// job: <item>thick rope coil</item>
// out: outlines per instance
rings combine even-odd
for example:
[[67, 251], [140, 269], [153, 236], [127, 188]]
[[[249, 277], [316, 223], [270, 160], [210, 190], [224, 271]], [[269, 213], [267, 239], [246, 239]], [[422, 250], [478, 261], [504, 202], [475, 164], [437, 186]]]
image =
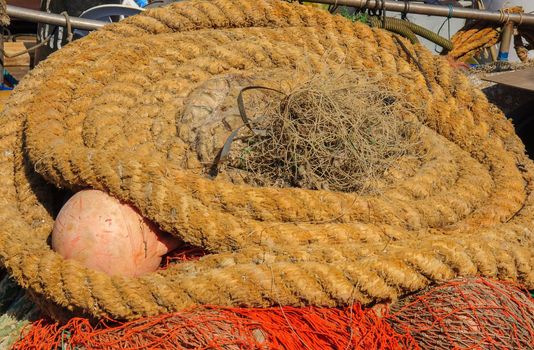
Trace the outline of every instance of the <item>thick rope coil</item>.
[[[174, 311], [199, 303], [242, 306], [303, 305], [339, 306], [357, 302], [365, 304], [390, 300], [426, 287], [433, 282], [462, 276], [479, 275], [519, 281], [534, 288], [533, 185], [533, 167], [508, 120], [442, 58], [436, 57], [422, 47], [402, 40], [410, 56], [389, 33], [312, 8], [273, 0], [195, 0], [152, 10], [109, 26], [65, 47], [39, 66], [20, 85], [1, 115], [0, 166], [3, 194], [0, 198], [0, 258], [15, 280], [36, 296], [72, 310], [126, 319]], [[284, 81], [291, 81], [300, 68], [318, 73], [340, 62], [355, 69], [372, 69], [393, 87], [406, 90], [411, 103], [425, 104], [423, 141], [429, 150], [428, 158], [377, 196], [296, 189], [259, 188], [206, 178], [198, 171], [203, 159], [222, 147], [231, 130], [213, 127], [224, 123], [213, 112], [237, 91], [229, 80], [274, 87]], [[54, 196], [57, 187], [75, 190], [86, 187], [101, 189], [131, 203], [164, 230], [211, 253], [198, 261], [173, 265], [169, 269], [137, 278], [110, 277], [61, 258], [46, 245], [53, 224]]]

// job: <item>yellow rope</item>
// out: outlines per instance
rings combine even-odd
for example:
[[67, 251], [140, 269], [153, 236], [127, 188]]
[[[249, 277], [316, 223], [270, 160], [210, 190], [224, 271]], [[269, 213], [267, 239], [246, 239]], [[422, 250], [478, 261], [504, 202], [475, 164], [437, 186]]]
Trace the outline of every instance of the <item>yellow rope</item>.
[[[484, 21], [473, 21], [468, 23], [465, 27], [458, 31], [452, 38], [453, 50], [449, 52], [449, 56], [460, 61], [467, 62], [476, 55], [486, 48], [489, 48], [497, 44], [501, 38], [501, 30], [500, 25], [493, 25]], [[500, 9], [501, 19], [499, 23], [506, 23], [511, 13], [517, 13], [522, 15], [523, 11], [522, 7], [518, 6], [515, 7]]]
[[[511, 125], [462, 74], [450, 68], [448, 61], [402, 39], [409, 55], [389, 33], [313, 8], [272, 0], [195, 0], [148, 11], [73, 42], [35, 69], [19, 86], [0, 117], [0, 174], [4, 194], [0, 197], [0, 259], [12, 276], [42, 301], [72, 310], [127, 319], [182, 309], [197, 303], [247, 306], [304, 305], [340, 306], [355, 301], [365, 304], [390, 300], [426, 287], [433, 282], [461, 276], [478, 275], [515, 280], [534, 288], [533, 195], [533, 167]], [[272, 87], [295, 78], [295, 69], [304, 65], [314, 73], [340, 62], [355, 69], [372, 69], [394, 88], [404, 89], [414, 104], [425, 102], [423, 138], [430, 156], [377, 196], [296, 189], [258, 188], [202, 177], [197, 168], [203, 158], [221, 147], [230, 132], [214, 128], [206, 103], [217, 107], [234, 100], [238, 81]], [[166, 231], [211, 252], [207, 257], [138, 278], [110, 277], [59, 257], [46, 243], [53, 223], [54, 187], [102, 189], [130, 203]]]
[[6, 0], [0, 0], [0, 25], [5, 26], [6, 26], [10, 24], [10, 19], [7, 13], [7, 7]]

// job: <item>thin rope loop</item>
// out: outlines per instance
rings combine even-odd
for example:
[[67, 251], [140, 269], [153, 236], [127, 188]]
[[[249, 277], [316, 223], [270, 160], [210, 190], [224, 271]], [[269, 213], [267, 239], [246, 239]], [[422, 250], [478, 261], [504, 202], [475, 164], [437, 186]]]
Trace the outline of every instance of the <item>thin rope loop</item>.
[[65, 11], [61, 12], [61, 14], [65, 17], [66, 21], [67, 36], [66, 39], [68, 43], [72, 42], [73, 38], [72, 26], [71, 23], [69, 14]]
[[519, 20], [519, 24], [518, 22], [517, 27], [521, 26], [524, 18], [523, 13], [524, 12], [519, 12], [520, 19]]
[[500, 23], [508, 23], [510, 20], [510, 12], [508, 8], [502, 9], [502, 8], [499, 10], [500, 14], [500, 20], [499, 18]]
[[401, 18], [404, 20], [407, 20], [407, 15], [409, 12], [410, 4], [410, 0], [404, 0], [404, 8], [401, 14]]
[[423, 67], [419, 61], [410, 51], [402, 41], [399, 37], [398, 35], [393, 35], [393, 37], [402, 49], [406, 54], [418, 68], [421, 73], [422, 74], [428, 89], [430, 92], [434, 92], [431, 84], [425, 72]]

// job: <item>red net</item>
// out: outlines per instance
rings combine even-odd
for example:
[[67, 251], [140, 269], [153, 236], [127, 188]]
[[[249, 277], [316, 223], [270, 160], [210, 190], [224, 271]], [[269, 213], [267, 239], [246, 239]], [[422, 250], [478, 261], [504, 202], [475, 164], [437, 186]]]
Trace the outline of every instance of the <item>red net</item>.
[[14, 349], [72, 349], [76, 348], [95, 349], [264, 349], [357, 349], [367, 350], [382, 349], [419, 349], [410, 335], [398, 335], [386, 321], [376, 315], [372, 309], [363, 310], [359, 305], [347, 309], [305, 308], [296, 308], [288, 307], [264, 309], [257, 309], [206, 307], [124, 323], [108, 321], [92, 326], [87, 319], [73, 318], [64, 326], [44, 320], [37, 322], [27, 331], [25, 336], [15, 344]]
[[515, 285], [508, 283], [477, 278], [452, 281], [433, 288], [426, 292], [404, 299], [401, 304], [393, 307], [388, 318], [393, 327], [400, 333], [411, 333], [422, 349], [531, 349], [534, 343], [534, 303], [529, 294], [523, 291]]
[[199, 259], [208, 253], [202, 248], [188, 245], [184, 243], [184, 244], [163, 257], [160, 267], [163, 270], [168, 268], [173, 264], [181, 263], [190, 261], [194, 261]]
[[309, 307], [305, 308], [281, 307], [268, 309], [205, 307], [123, 323], [107, 320], [92, 326], [87, 319], [75, 318], [62, 327], [51, 321], [41, 320], [24, 332], [25, 336], [15, 344], [14, 349], [226, 349], [360, 349], [364, 350], [388, 349], [530, 349], [534, 343], [534, 303], [529, 295], [513, 284], [482, 279], [468, 279], [449, 282], [404, 299], [382, 318], [372, 309], [363, 309], [359, 306], [342, 309]]

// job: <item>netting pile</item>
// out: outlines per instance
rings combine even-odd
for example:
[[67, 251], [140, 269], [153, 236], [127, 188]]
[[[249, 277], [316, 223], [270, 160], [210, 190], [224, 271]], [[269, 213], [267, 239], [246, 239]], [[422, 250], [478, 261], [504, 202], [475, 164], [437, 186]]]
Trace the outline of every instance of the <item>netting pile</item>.
[[21, 350], [32, 349], [176, 349], [350, 349], [380, 350], [409, 349], [528, 349], [534, 342], [534, 301], [518, 286], [510, 283], [480, 278], [467, 278], [447, 282], [403, 299], [389, 309], [384, 306], [373, 309], [364, 309], [356, 305], [342, 309], [309, 307], [302, 308], [284, 307], [261, 309], [250, 308], [198, 307], [176, 313], [148, 317], [124, 323], [106, 320], [94, 325], [84, 318], [73, 318], [64, 325], [48, 320], [41, 320], [26, 329], [13, 348]]
[[[420, 147], [420, 123], [415, 123], [418, 110], [406, 102], [402, 91], [390, 89], [383, 78], [372, 78], [372, 72], [344, 69], [315, 75], [287, 92], [257, 90], [256, 103], [249, 101], [245, 118], [252, 112], [258, 117], [249, 122], [250, 127], [238, 134], [240, 140], [235, 140], [228, 157], [233, 168], [242, 170], [240, 175], [247, 184], [263, 186], [306, 188], [345, 192], [376, 193], [380, 185], [387, 177], [386, 172], [399, 171], [399, 159], [415, 162], [423, 156]], [[405, 120], [406, 116], [411, 116], [412, 121]]]
[[[445, 59], [388, 32], [352, 22], [317, 9], [274, 0], [200, 0], [182, 2], [149, 11], [107, 27], [65, 47], [36, 68], [18, 87], [0, 117], [0, 184], [0, 258], [10, 275], [39, 301], [95, 316], [130, 319], [179, 311], [198, 304], [249, 307], [266, 307], [276, 305], [333, 307], [393, 300], [424, 288], [436, 281], [476, 275], [516, 281], [534, 288], [533, 167], [509, 121]], [[256, 187], [227, 181], [223, 173], [211, 180], [204, 173], [232, 131], [243, 124], [236, 110], [236, 96], [244, 86], [257, 85], [276, 87], [300, 81], [298, 65], [307, 65], [308, 71], [321, 72], [337, 63], [355, 70], [371, 70], [388, 81], [389, 87], [405, 89], [408, 103], [425, 103], [420, 117], [421, 141], [427, 151], [425, 158], [395, 175], [395, 180], [378, 195], [286, 188]], [[137, 278], [112, 277], [86, 268], [53, 252], [47, 244], [57, 206], [57, 188], [75, 190], [88, 187], [103, 190], [129, 203], [164, 230], [209, 253], [197, 260], [174, 264], [163, 270]]]
[[73, 348], [96, 349], [253, 349], [336, 349], [386, 350], [419, 349], [411, 335], [398, 335], [385, 320], [377, 316], [372, 309], [363, 310], [358, 305], [344, 309], [322, 309], [313, 307], [301, 308], [284, 307], [268, 309], [256, 309], [209, 307], [191, 309], [179, 313], [154, 316], [135, 321], [119, 324], [107, 321], [92, 327], [87, 319], [73, 318], [65, 325], [59, 327], [57, 323], [42, 321], [33, 325], [21, 340], [14, 345], [14, 349], [69, 349]]
[[412, 334], [420, 347], [426, 349], [524, 349], [531, 348], [534, 343], [534, 303], [529, 294], [508, 283], [481, 279], [464, 279], [452, 281], [436, 287], [427, 292], [406, 298], [392, 310], [389, 320], [394, 328], [401, 334]]

